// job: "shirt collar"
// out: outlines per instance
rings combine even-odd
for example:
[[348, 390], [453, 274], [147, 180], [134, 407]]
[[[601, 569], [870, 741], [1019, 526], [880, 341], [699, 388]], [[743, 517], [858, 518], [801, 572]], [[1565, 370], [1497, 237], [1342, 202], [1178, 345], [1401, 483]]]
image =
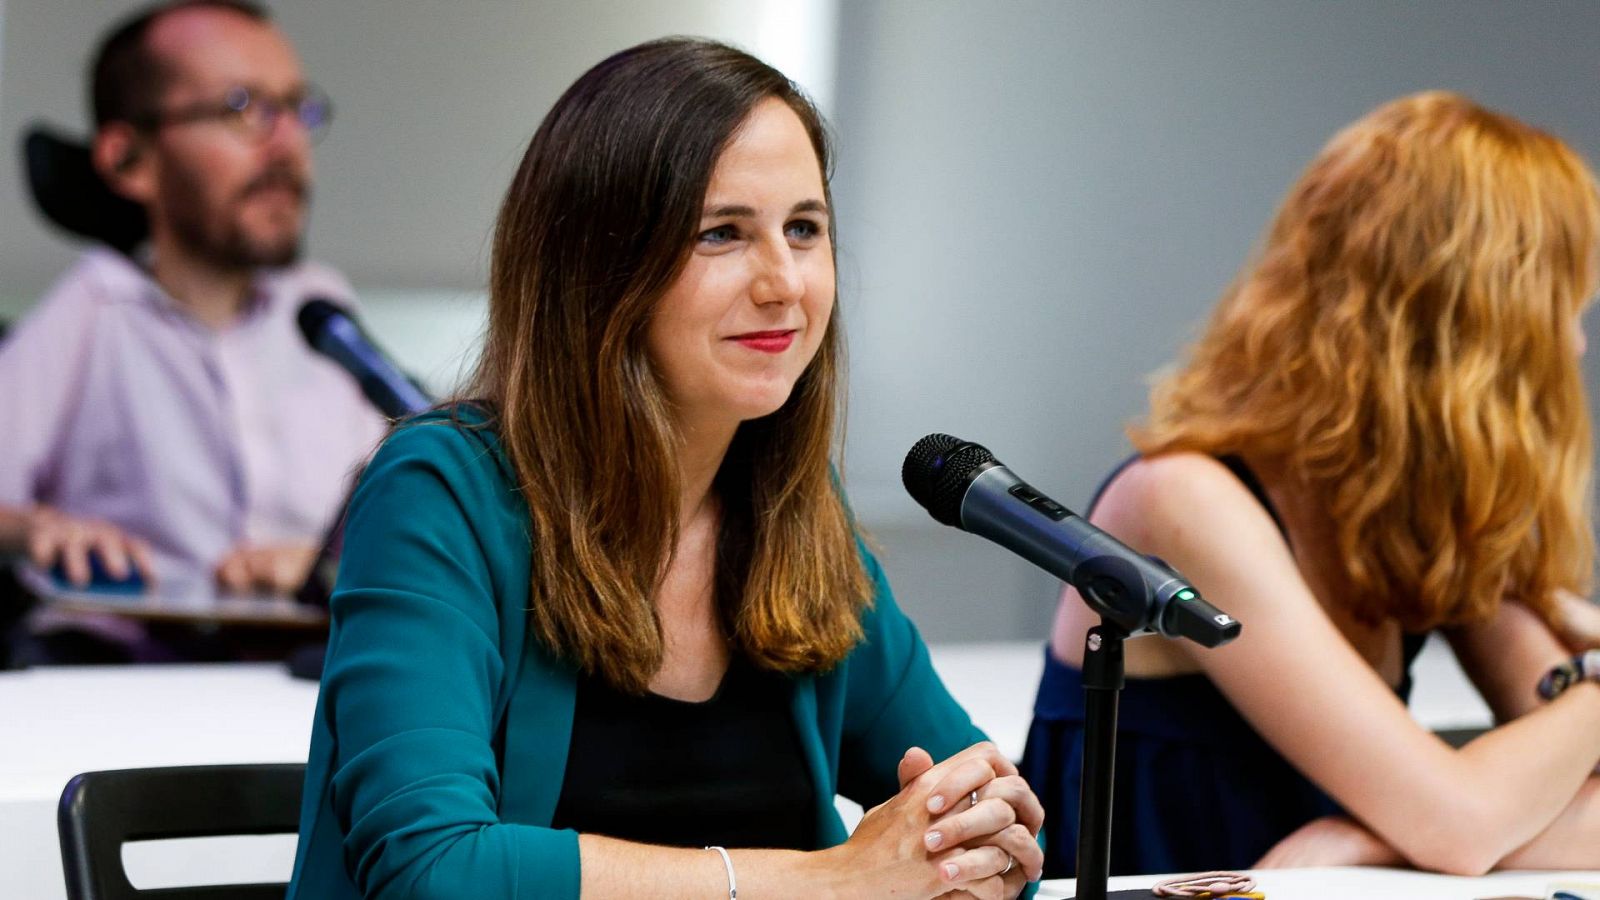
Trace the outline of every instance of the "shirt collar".
[[[130, 256], [107, 247], [96, 247], [89, 251], [113, 295], [134, 297], [156, 309], [181, 316], [197, 324], [186, 308], [168, 293], [154, 278], [152, 272], [152, 254], [146, 244]], [[229, 327], [236, 326], [268, 313], [282, 303], [281, 279], [284, 269], [258, 269], [251, 278], [245, 303]]]

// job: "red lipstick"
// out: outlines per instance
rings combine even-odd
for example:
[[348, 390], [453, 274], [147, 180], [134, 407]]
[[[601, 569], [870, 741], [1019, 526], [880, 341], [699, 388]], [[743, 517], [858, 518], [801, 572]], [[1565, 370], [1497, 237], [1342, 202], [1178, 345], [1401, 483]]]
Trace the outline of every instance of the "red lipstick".
[[730, 339], [735, 341], [748, 348], [761, 352], [775, 354], [785, 351], [792, 344], [796, 334], [796, 330], [774, 330], [768, 331], [753, 332], [734, 336]]

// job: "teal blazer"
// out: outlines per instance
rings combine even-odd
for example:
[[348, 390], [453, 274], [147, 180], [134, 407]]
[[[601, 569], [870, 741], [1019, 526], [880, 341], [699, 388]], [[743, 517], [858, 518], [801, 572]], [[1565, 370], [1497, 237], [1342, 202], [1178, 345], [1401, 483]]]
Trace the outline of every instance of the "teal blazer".
[[[529, 516], [492, 435], [438, 419], [402, 428], [387, 440], [367, 469], [352, 500], [340, 572], [331, 604], [332, 629], [310, 745], [297, 856], [288, 897], [309, 900], [356, 898], [578, 898], [581, 883], [577, 833], [549, 828], [563, 782], [575, 706], [575, 672], [529, 636], [526, 607], [530, 574]], [[985, 738], [941, 684], [917, 631], [896, 606], [879, 564], [862, 548], [876, 596], [863, 618], [864, 640], [827, 675], [794, 677], [791, 709], [816, 792], [815, 806], [795, 813], [813, 818], [818, 846], [836, 846], [848, 837], [833, 802], [837, 792], [870, 808], [898, 792], [897, 766], [906, 748], [918, 744], [939, 760]]]

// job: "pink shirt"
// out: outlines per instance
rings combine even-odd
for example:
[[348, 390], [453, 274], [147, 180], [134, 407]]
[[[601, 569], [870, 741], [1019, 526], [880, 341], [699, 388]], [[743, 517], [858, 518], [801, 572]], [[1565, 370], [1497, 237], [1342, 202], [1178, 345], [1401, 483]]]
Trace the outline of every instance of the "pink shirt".
[[240, 543], [317, 542], [342, 497], [347, 481], [384, 435], [386, 420], [363, 398], [353, 378], [305, 345], [294, 320], [301, 301], [316, 295], [351, 305], [352, 290], [339, 274], [314, 262], [265, 273], [256, 281], [253, 301], [235, 323], [217, 331], [188, 316], [137, 264], [113, 250], [88, 250], [0, 345], [0, 506], [46, 504], [71, 515], [105, 519], [148, 541], [155, 553], [158, 578], [186, 581], [205, 578], [228, 551]]

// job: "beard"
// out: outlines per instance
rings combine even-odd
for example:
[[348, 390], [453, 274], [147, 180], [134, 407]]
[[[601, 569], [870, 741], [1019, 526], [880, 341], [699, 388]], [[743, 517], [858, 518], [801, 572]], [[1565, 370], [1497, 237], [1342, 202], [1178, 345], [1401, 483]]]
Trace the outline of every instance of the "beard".
[[188, 252], [218, 268], [245, 270], [288, 266], [299, 260], [302, 248], [303, 215], [293, 224], [275, 228], [250, 228], [243, 219], [241, 207], [254, 194], [265, 190], [288, 189], [298, 197], [303, 209], [309, 193], [305, 178], [285, 163], [269, 167], [227, 200], [220, 210], [208, 206], [204, 185], [194, 172], [175, 167], [163, 186], [162, 206], [167, 210], [173, 236]]

